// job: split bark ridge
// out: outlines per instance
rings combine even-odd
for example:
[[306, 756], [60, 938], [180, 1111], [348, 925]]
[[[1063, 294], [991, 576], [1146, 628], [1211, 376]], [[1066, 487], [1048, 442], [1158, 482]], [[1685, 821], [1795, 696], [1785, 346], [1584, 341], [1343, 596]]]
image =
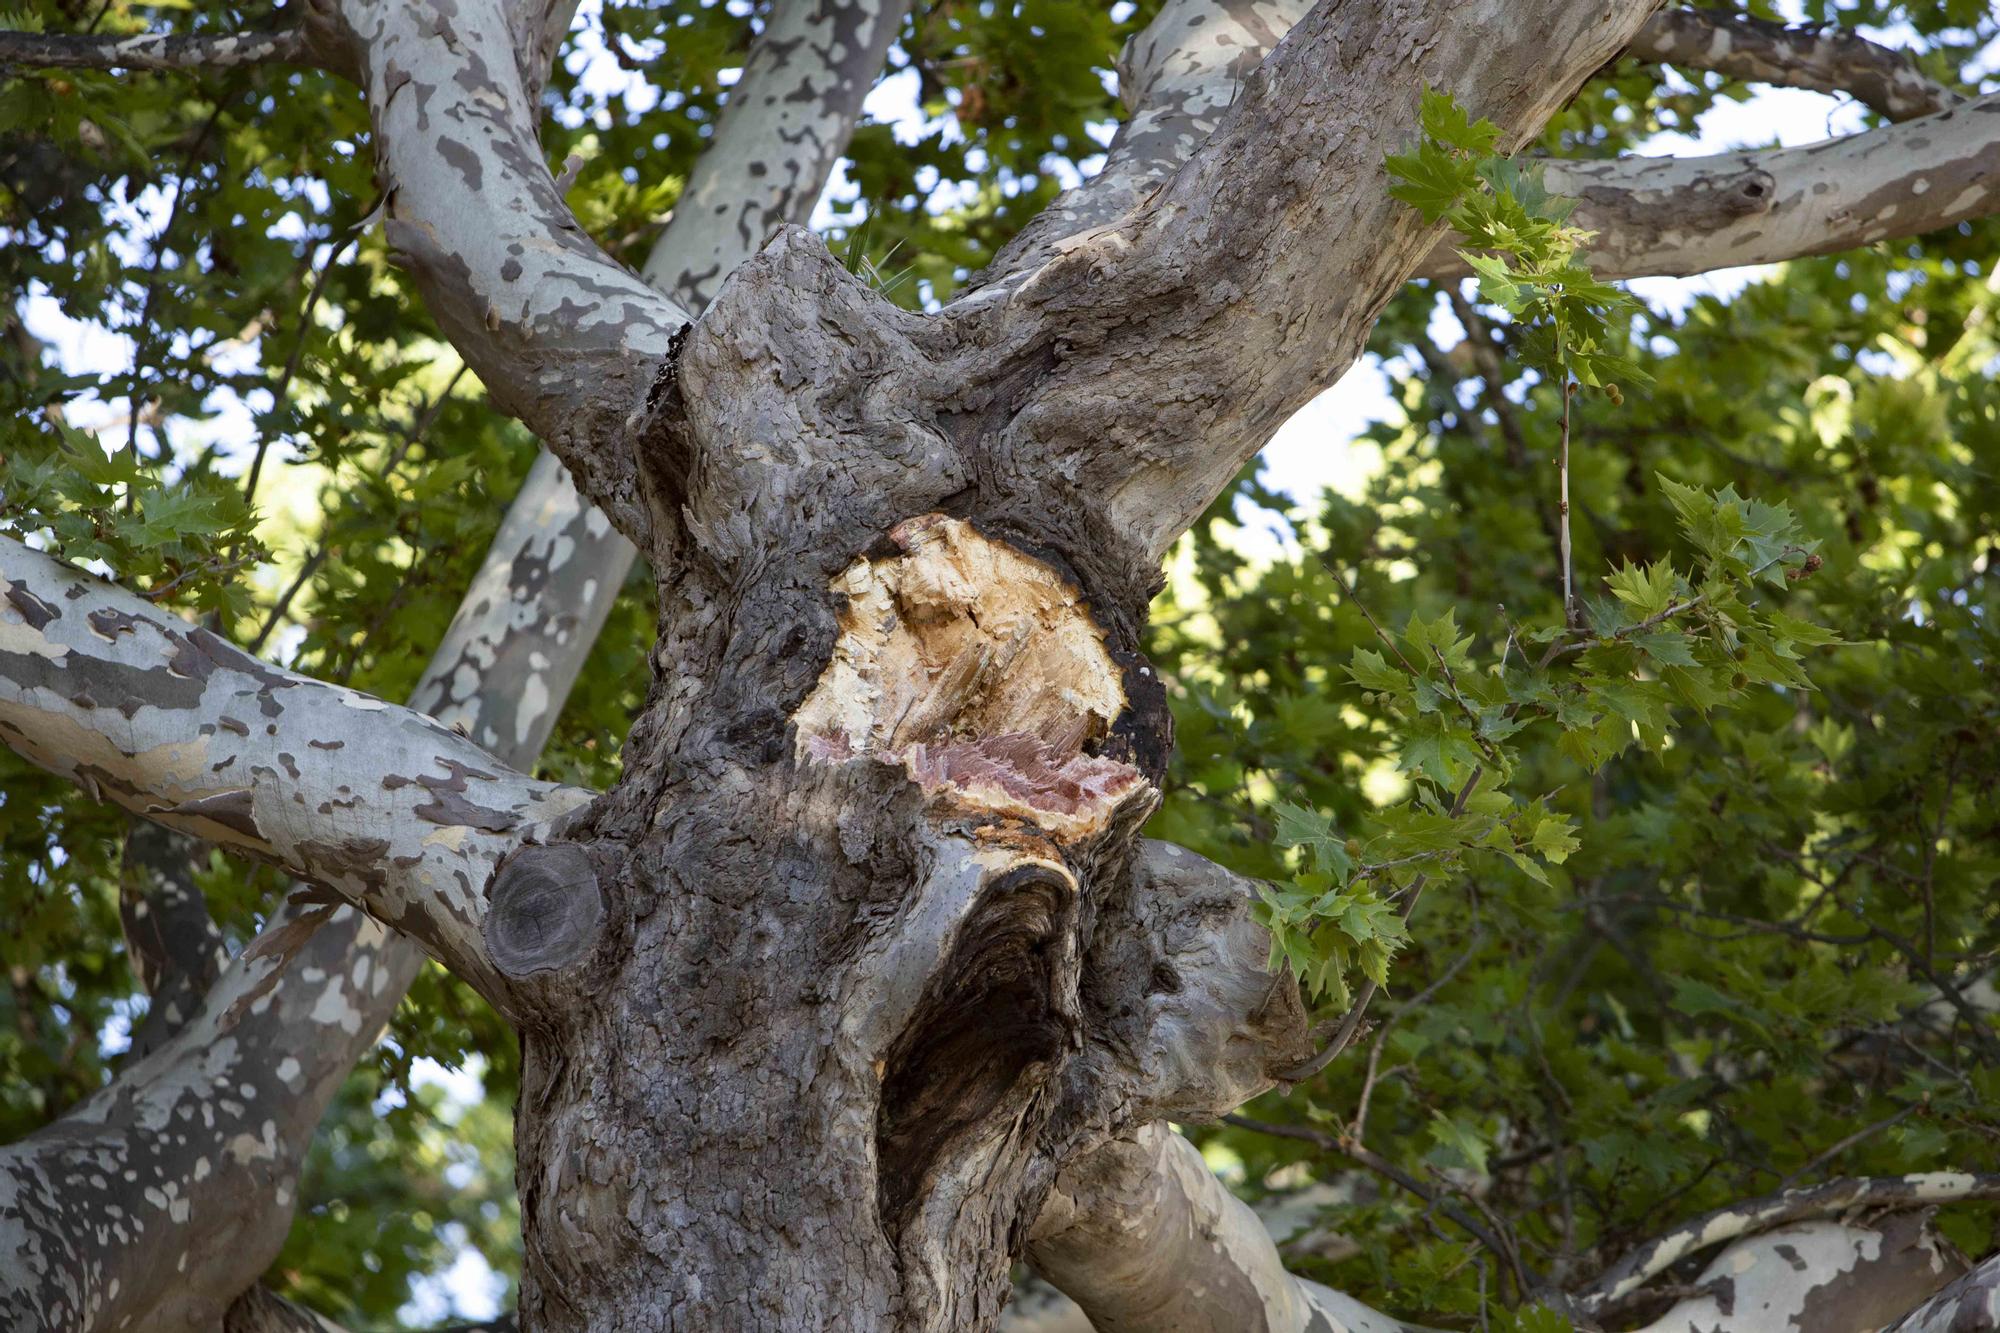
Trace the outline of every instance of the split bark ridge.
[[[1273, 1328], [1395, 1325], [1286, 1277], [1159, 1121], [1220, 1115], [1300, 1058], [1305, 1026], [1295, 989], [1263, 973], [1244, 885], [1137, 840], [1171, 743], [1161, 688], [1138, 646], [1161, 555], [1284, 417], [1353, 362], [1379, 310], [1440, 239], [1381, 190], [1380, 161], [1412, 136], [1417, 86], [1445, 87], [1520, 145], [1648, 20], [1650, 0], [1558, 0], [1236, 6], [1213, 28], [1176, 0], [1127, 63], [1136, 114], [1100, 177], [1026, 232], [967, 295], [932, 316], [893, 309], [793, 225], [722, 283], [697, 321], [584, 238], [538, 151], [535, 90], [567, 8], [470, 0], [438, 13], [351, 0], [314, 10], [369, 97], [390, 237], [449, 337], [496, 399], [550, 443], [590, 499], [652, 561], [662, 613], [653, 684], [615, 789], [597, 798], [519, 776], [421, 716], [271, 669], [16, 545], [1, 548], [0, 731], [15, 749], [143, 815], [301, 874], [411, 937], [490, 997], [521, 1028], [526, 1057], [516, 1139], [527, 1249], [521, 1315], [530, 1328], [990, 1328], [1001, 1314], [1011, 1259], [1026, 1248], [1096, 1302], [1101, 1325], [1134, 1324], [1130, 1298], [1076, 1260], [1136, 1236], [1169, 1252], [1189, 1225], [1244, 1244], [1178, 1252], [1237, 1278]], [[1846, 240], [1832, 212], [1791, 209], [1777, 241], [1732, 231], [1745, 209], [1631, 206], [1645, 191], [1598, 168], [1570, 167], [1612, 265], [1700, 263], [1755, 243], [1797, 254]], [[1835, 146], [1875, 190], [1927, 197], [1904, 152], [1952, 187], [1882, 232], [1992, 210], [1986, 100]], [[100, 1101], [146, 1124], [146, 1095], [179, 1095], [174, 1044], [218, 1045], [197, 1020]], [[114, 1295], [77, 1256], [35, 1252], [28, 1271], [85, 1275], [40, 1305], [89, 1327]], [[203, 1011], [255, 1009], [262, 970], [231, 968]], [[691, 305], [730, 264], [724, 240], [680, 264]], [[88, 1173], [61, 1180], [80, 1236], [109, 1204]], [[740, 244], [800, 196], [780, 189], [761, 214], [720, 205]], [[878, 62], [887, 27], [840, 27], [843, 60]], [[806, 86], [832, 124], [865, 76]], [[120, 1171], [134, 1136], [105, 1116], [104, 1165]], [[1224, 1327], [1217, 1306], [1187, 1293], [1179, 1327]], [[1143, 1199], [1122, 1231], [1078, 1200]], [[243, 1141], [237, 1166], [275, 1159], [271, 1136]], [[1812, 174], [1777, 155], [1754, 170]], [[753, 96], [741, 119], [781, 114]]]

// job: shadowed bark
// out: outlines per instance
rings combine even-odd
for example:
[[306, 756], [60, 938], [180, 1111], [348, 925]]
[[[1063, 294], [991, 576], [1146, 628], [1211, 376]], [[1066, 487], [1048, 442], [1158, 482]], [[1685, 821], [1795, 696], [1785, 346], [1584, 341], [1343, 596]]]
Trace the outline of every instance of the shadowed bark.
[[[1133, 870], [1170, 741], [1160, 685], [1137, 649], [1161, 554], [1289, 412], [1351, 363], [1378, 312], [1438, 238], [1381, 191], [1381, 160], [1413, 135], [1416, 86], [1442, 86], [1522, 143], [1646, 18], [1644, 1], [1319, 4], [1261, 64], [1159, 44], [1142, 62], [1166, 112], [1122, 142], [1103, 220], [1030, 238], [969, 295], [932, 317], [889, 308], [800, 229], [784, 229], [694, 323], [582, 239], [538, 153], [531, 90], [551, 11], [473, 2], [433, 15], [355, 0], [339, 10], [368, 90], [391, 233], [445, 331], [506, 407], [547, 438], [615, 525], [646, 548], [660, 586], [659, 671], [615, 790], [596, 802], [484, 768], [413, 717], [228, 656], [13, 547], [0, 638], [0, 705], [18, 749], [132, 807], [321, 879], [424, 942], [498, 1001], [522, 1029], [526, 1061], [518, 1130], [530, 1328], [989, 1328], [1051, 1192], [1112, 1144], [1148, 1145], [1137, 1191], [1230, 1227], [1160, 1117], [1220, 1113], [1298, 1057], [1297, 995], [1260, 973], [1238, 900]], [[213, 724], [194, 757], [110, 744], [108, 712], [176, 711]], [[1230, 1261], [1264, 1309], [1366, 1321], [1246, 1249]], [[338, 705], [356, 754], [303, 765], [285, 745]], [[238, 737], [211, 691], [264, 702], [304, 726]], [[50, 688], [47, 659], [125, 687], [116, 705]], [[485, 954], [487, 893], [506, 905], [504, 977]], [[59, 621], [103, 607], [126, 617], [96, 643]], [[1116, 1248], [1077, 1208], [1055, 1231]], [[388, 824], [368, 856], [353, 841], [361, 817]], [[190, 645], [210, 664], [186, 703]]]

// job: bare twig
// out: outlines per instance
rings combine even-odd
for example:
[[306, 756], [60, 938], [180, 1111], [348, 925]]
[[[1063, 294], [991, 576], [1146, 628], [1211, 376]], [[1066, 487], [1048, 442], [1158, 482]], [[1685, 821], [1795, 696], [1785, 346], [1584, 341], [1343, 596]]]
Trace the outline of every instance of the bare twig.
[[1272, 1123], [1233, 1113], [1221, 1117], [1225, 1123], [1254, 1132], [1298, 1141], [1344, 1157], [1377, 1174], [1420, 1199], [1456, 1225], [1508, 1265], [1522, 1284], [1524, 1295], [1542, 1285], [1536, 1275], [1521, 1262], [1517, 1248], [1462, 1209], [1440, 1191], [1368, 1148], [1351, 1135], [1338, 1135], [1307, 1126]]
[[[281, 410], [291, 382], [295, 376], [312, 323], [312, 315], [335, 268], [344, 254], [355, 245], [376, 214], [381, 202], [380, 197], [364, 212], [362, 221], [349, 230], [349, 234], [330, 253], [316, 276], [299, 316], [299, 326], [286, 362], [276, 383], [272, 388], [273, 411]], [[244, 493], [246, 504], [254, 501], [266, 455], [271, 443], [270, 432], [260, 432], [252, 463], [246, 475]]]

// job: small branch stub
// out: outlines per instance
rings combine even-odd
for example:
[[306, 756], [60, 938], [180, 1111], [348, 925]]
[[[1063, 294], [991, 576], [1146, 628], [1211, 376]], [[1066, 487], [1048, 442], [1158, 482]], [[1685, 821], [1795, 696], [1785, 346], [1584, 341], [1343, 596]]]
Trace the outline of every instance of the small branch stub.
[[600, 939], [605, 912], [604, 899], [591, 858], [583, 848], [572, 845], [539, 845], [523, 847], [502, 864], [491, 883], [484, 929], [489, 956], [499, 972], [517, 982], [537, 973], [561, 972], [587, 957]]

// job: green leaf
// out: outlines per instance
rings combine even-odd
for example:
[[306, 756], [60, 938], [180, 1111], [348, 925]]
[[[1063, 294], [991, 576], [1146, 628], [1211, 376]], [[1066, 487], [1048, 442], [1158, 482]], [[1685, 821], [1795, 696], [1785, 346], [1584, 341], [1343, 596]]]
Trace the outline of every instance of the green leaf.
[[1408, 688], [1410, 680], [1400, 669], [1392, 668], [1382, 654], [1371, 649], [1357, 647], [1353, 650], [1347, 670], [1355, 682], [1368, 691], [1397, 692]]
[[1473, 1126], [1458, 1118], [1447, 1116], [1443, 1111], [1433, 1110], [1429, 1128], [1431, 1137], [1448, 1161], [1467, 1167], [1482, 1177], [1488, 1173], [1489, 1146]]

